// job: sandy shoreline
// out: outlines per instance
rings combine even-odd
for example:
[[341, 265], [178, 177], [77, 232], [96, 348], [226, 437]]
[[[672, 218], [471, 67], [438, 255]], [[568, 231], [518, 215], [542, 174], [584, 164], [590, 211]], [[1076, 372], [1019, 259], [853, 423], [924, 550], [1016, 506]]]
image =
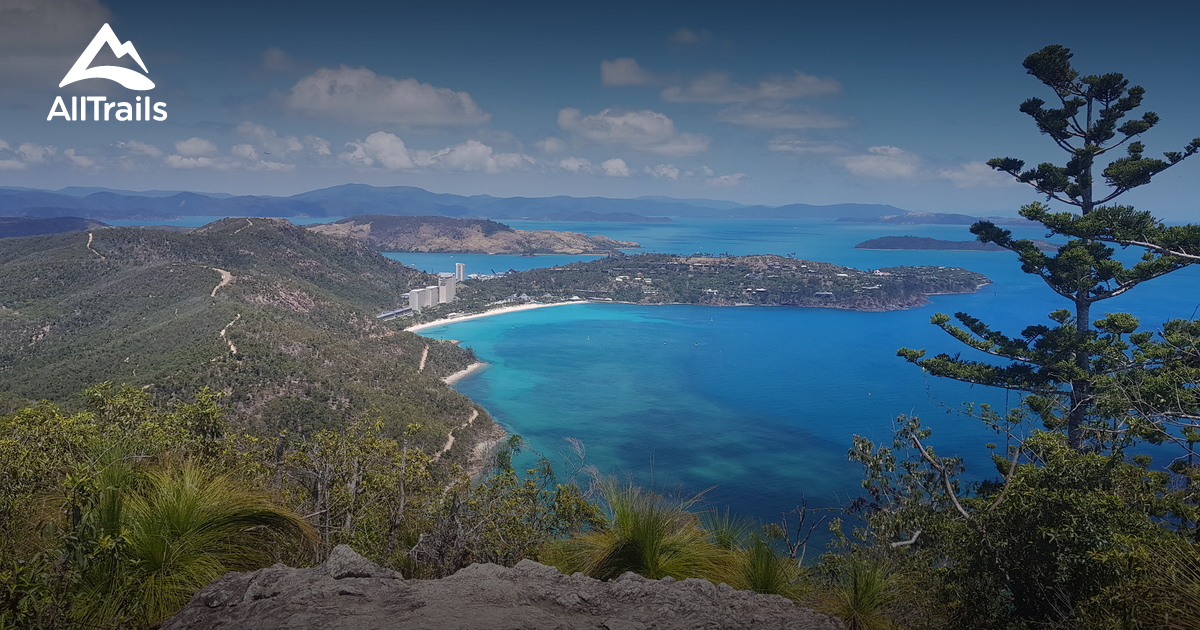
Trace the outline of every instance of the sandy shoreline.
[[565, 302], [524, 304], [502, 307], [484, 312], [439, 319], [426, 323], [415, 325], [405, 328], [405, 331], [414, 332], [446, 324], [508, 313], [563, 305], [588, 303], [584, 301], [567, 301]]
[[487, 366], [486, 362], [476, 361], [464, 369], [451, 374], [442, 379], [447, 385], [451, 385], [465, 377]]

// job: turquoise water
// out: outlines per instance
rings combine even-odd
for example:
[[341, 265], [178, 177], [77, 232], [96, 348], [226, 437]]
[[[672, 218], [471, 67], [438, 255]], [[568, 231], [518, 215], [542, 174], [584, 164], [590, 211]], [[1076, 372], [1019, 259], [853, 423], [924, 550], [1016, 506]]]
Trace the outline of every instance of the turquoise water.
[[[1036, 278], [1021, 273], [1013, 255], [1006, 252], [896, 251], [854, 250], [853, 244], [882, 235], [913, 235], [955, 240], [972, 239], [965, 226], [895, 226], [814, 221], [678, 220], [670, 224], [509, 222], [520, 229], [562, 229], [638, 241], [649, 251], [677, 253], [785, 254], [862, 268], [927, 264], [965, 267], [988, 275], [995, 282], [970, 295], [934, 296], [930, 305], [908, 310], [876, 313], [815, 309], [578, 304], [472, 320], [423, 331], [424, 336], [458, 339], [491, 365], [455, 385], [568, 474], [581, 464], [567, 438], [574, 438], [586, 448], [585, 462], [598, 470], [662, 490], [691, 494], [705, 491], [708, 503], [763, 520], [774, 520], [806, 498], [813, 507], [840, 508], [860, 494], [861, 469], [845, 457], [854, 433], [889, 442], [892, 422], [899, 414], [918, 414], [936, 431], [931, 441], [940, 453], [967, 456], [967, 478], [978, 479], [995, 475], [983, 444], [1000, 439], [980, 424], [953, 411], [964, 401], [987, 402], [1004, 409], [1005, 392], [923, 377], [920, 371], [894, 355], [903, 346], [970, 355], [970, 351], [927, 323], [934, 312], [969, 311], [1011, 334], [1065, 305]], [[1100, 312], [1129, 311], [1151, 328], [1172, 317], [1194, 318], [1200, 305], [1200, 268], [1189, 268], [1103, 304]], [[526, 269], [591, 258], [584, 256], [498, 256], [451, 254], [384, 254], [427, 271], [452, 271], [455, 262], [465, 262], [469, 273]], [[174, 224], [201, 225], [220, 217], [185, 217]], [[1039, 230], [1021, 230], [1019, 236], [1042, 238]]]
[[[219, 216], [190, 215], [172, 219], [128, 220], [104, 220], [108, 224], [116, 227], [147, 225], [163, 225], [185, 227], [198, 227], [229, 217]], [[317, 223], [327, 223], [337, 221], [345, 217], [273, 217], [277, 218], [284, 218], [296, 225], [305, 225]]]
[[[877, 313], [816, 309], [580, 304], [482, 318], [421, 331], [423, 335], [461, 340], [491, 366], [455, 386], [486, 407], [498, 420], [568, 472], [579, 465], [568, 437], [584, 444], [587, 463], [600, 471], [661, 489], [689, 494], [705, 491], [710, 503], [764, 520], [775, 520], [806, 497], [812, 507], [841, 507], [860, 494], [861, 469], [845, 457], [855, 433], [890, 443], [892, 422], [899, 414], [919, 414], [935, 431], [932, 442], [940, 453], [967, 456], [967, 478], [978, 479], [995, 475], [983, 444], [1003, 440], [978, 422], [954, 412], [963, 401], [986, 402], [1003, 409], [1008, 401], [1004, 392], [926, 377], [894, 354], [902, 346], [966, 354], [970, 352], [927, 322], [935, 312], [969, 311], [1013, 334], [1063, 305], [1039, 280], [1022, 273], [1007, 252], [882, 252], [851, 249], [854, 243], [881, 234], [908, 234], [962, 240], [971, 238], [964, 226], [863, 226], [814, 221], [694, 221], [684, 224], [598, 224], [608, 237], [641, 240], [648, 250], [678, 252], [782, 253], [866, 268], [906, 264], [958, 265], [985, 273], [995, 282], [972, 295], [934, 296], [930, 305], [907, 310]], [[1200, 269], [1188, 269], [1108, 302], [1106, 311], [1123, 309], [1144, 317], [1150, 326], [1172, 317], [1192, 317], [1200, 305]], [[537, 225], [543, 229], [600, 230], [579, 224]]]
[[579, 261], [596, 259], [601, 256], [555, 255], [541, 255], [535, 256], [468, 254], [383, 252], [383, 255], [407, 265], [430, 273], [454, 272], [456, 263], [465, 263], [467, 274], [487, 274], [512, 270], [522, 271], [537, 268], [547, 267]]

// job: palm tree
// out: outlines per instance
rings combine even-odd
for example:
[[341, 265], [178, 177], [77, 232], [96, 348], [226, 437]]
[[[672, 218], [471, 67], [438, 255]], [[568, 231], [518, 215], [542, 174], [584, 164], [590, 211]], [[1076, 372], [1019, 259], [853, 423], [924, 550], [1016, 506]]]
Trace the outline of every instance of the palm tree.
[[91, 548], [109, 552], [95, 554], [81, 567], [73, 598], [72, 617], [93, 627], [146, 626], [162, 621], [183, 606], [198, 589], [228, 572], [258, 569], [273, 562], [279, 548], [312, 547], [317, 539], [311, 526], [297, 515], [272, 503], [268, 496], [250, 489], [230, 474], [221, 474], [190, 459], [141, 470], [120, 461], [105, 466], [98, 475], [92, 496], [75, 510], [74, 534], [93, 537]]

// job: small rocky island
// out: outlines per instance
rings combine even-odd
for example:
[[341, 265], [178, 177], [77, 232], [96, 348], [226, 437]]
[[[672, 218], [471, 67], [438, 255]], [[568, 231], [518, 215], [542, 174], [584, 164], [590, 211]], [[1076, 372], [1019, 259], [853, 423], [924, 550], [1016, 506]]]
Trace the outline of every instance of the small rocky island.
[[502, 254], [608, 254], [620, 249], [639, 248], [640, 244], [630, 241], [618, 241], [601, 235], [591, 236], [582, 233], [544, 230], [518, 230], [502, 223], [485, 219], [465, 219], [431, 216], [358, 215], [330, 223], [307, 226], [312, 231], [335, 236], [347, 236], [365, 242], [371, 249], [398, 252]]
[[747, 305], [811, 307], [874, 311], [908, 308], [926, 303], [928, 294], [970, 293], [991, 282], [982, 274], [955, 267], [933, 266], [908, 266], [863, 270], [826, 263], [774, 255], [731, 256], [643, 254], [630, 256], [621, 255], [541, 269], [509, 273], [495, 278], [469, 281], [461, 285], [454, 311], [484, 310], [498, 303], [523, 299], [543, 301], [586, 300], [649, 304], [686, 304], [728, 306]]
[[[975, 240], [945, 240], [926, 237], [910, 236], [884, 236], [861, 242], [855, 245], [855, 249], [886, 250], [923, 250], [962, 251], [1007, 251], [994, 243], [985, 243]], [[1032, 240], [1034, 244], [1043, 251], [1057, 251], [1058, 245], [1042, 240]]]

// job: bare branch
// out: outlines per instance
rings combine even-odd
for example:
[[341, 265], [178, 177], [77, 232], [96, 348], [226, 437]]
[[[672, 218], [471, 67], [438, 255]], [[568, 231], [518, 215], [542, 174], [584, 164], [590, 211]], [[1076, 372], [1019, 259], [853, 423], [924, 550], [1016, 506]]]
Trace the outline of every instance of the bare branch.
[[957, 510], [965, 519], [970, 520], [971, 516], [960, 503], [955, 492], [945, 465], [939, 462], [929, 454], [921, 442], [919, 438], [914, 435], [910, 437], [921, 455], [940, 475], [947, 494], [950, 499]]
[[912, 545], [916, 543], [923, 530], [917, 529], [913, 534], [911, 538], [907, 540], [895, 542], [891, 543], [891, 547], [895, 548]]

